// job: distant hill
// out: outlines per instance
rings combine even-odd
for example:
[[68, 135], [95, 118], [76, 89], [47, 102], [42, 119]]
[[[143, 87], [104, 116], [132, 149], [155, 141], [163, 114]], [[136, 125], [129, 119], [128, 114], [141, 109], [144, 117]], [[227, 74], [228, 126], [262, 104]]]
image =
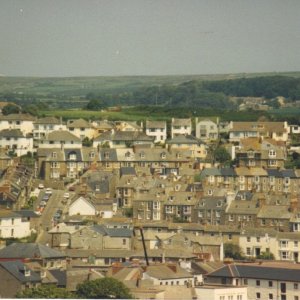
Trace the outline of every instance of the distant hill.
[[[260, 96], [271, 95], [272, 97], [283, 90], [285, 94], [280, 95], [293, 99], [298, 98], [298, 92], [300, 72], [287, 72], [285, 73], [265, 73], [202, 75], [156, 76], [133, 76], [111, 77], [79, 77], [59, 78], [11, 77], [0, 77], [0, 101], [12, 101], [18, 104], [28, 104], [38, 102], [44, 102], [50, 107], [75, 108], [84, 107], [90, 99], [96, 98], [105, 101], [109, 106], [118, 105], [144, 105], [181, 106], [190, 107], [201, 106], [211, 108], [217, 107], [228, 108], [233, 108], [234, 104], [229, 101], [229, 96], [253, 96], [257, 90], [253, 82], [271, 82], [277, 85], [280, 81], [281, 89], [272, 89], [272, 93], [260, 93]], [[241, 91], [241, 86], [247, 87]], [[258, 81], [254, 79], [258, 77]]]

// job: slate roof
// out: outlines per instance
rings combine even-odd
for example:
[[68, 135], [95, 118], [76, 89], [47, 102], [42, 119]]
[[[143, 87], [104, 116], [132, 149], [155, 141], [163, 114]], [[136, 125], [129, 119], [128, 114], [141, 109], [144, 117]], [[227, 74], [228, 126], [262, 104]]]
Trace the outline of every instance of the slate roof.
[[291, 215], [292, 216], [291, 212], [288, 210], [290, 206], [288, 205], [264, 205], [260, 210], [257, 215], [257, 218], [276, 219], [290, 219]]
[[[2, 261], [1, 263], [0, 261], [0, 266], [2, 267], [12, 275], [20, 282], [24, 283], [31, 282], [41, 282], [41, 278], [39, 274], [36, 273], [31, 270], [20, 261]], [[29, 276], [25, 276], [24, 274], [24, 270], [26, 269], [30, 271], [30, 275]]]
[[45, 258], [61, 258], [65, 257], [65, 255], [59, 251], [56, 250], [38, 243], [14, 243], [2, 249], [0, 249], [0, 258]]
[[284, 126], [284, 122], [232, 122], [232, 128], [229, 129], [230, 132], [252, 131], [255, 132], [275, 132], [280, 133], [287, 132], [287, 130]]
[[111, 237], [132, 237], [133, 233], [132, 229], [128, 228], [109, 228], [104, 225], [96, 225], [91, 228], [91, 229], [101, 234], [110, 236]]
[[262, 266], [254, 265], [256, 266], [234, 264], [230, 264], [225, 266], [220, 269], [208, 274], [207, 277], [223, 277], [232, 278], [236, 277], [241, 278], [248, 278], [270, 280], [283, 281], [287, 281], [300, 282], [300, 269], [285, 268], [279, 267], [271, 267], [260, 265]]
[[192, 278], [193, 276], [192, 274], [186, 271], [178, 266], [176, 266], [177, 269], [175, 273], [173, 270], [172, 270], [166, 265], [151, 265], [147, 267], [146, 272], [150, 277], [153, 277], [159, 279], [171, 279], [188, 278]]
[[70, 141], [81, 142], [80, 138], [79, 138], [73, 134], [68, 131], [64, 130], [57, 130], [49, 133], [46, 139], [47, 140], [56, 141], [60, 142], [61, 141], [65, 141], [69, 142]]
[[0, 131], [0, 137], [7, 138], [24, 138], [24, 136], [20, 129], [4, 129]]
[[35, 124], [61, 124], [60, 120], [58, 118], [54, 117], [45, 117], [43, 118], [39, 118], [36, 122], [35, 120]]
[[120, 170], [120, 176], [127, 175], [131, 175], [136, 176], [136, 172], [134, 167], [121, 167]]
[[9, 210], [0, 210], [0, 219], [11, 218], [21, 218], [20, 214], [19, 214], [15, 212], [13, 212]]
[[102, 134], [94, 139], [94, 141], [98, 142], [107, 141], [107, 140], [112, 141], [126, 141], [130, 142], [141, 141], [153, 142], [154, 138], [154, 137], [147, 136], [145, 133], [137, 131], [118, 131], [114, 132], [108, 131]]
[[62, 286], [65, 287], [67, 283], [67, 278], [66, 271], [64, 270], [55, 269], [53, 270], [49, 270], [49, 271], [53, 277], [57, 280], [57, 284], [58, 286]]
[[146, 124], [146, 128], [161, 129], [165, 129], [166, 127], [166, 122], [164, 121], [148, 121], [147, 119]]
[[85, 120], [80, 118], [81, 119], [69, 120], [67, 123], [67, 127], [70, 128], [91, 128], [91, 127], [90, 123]]
[[116, 149], [112, 149], [108, 148], [106, 149], [101, 149], [100, 152], [99, 157], [100, 155], [100, 161], [107, 161], [105, 160], [112, 161], [118, 161], [118, 159]]
[[28, 114], [11, 114], [7, 115], [0, 115], [0, 122], [1, 120], [14, 121], [35, 121], [36, 119], [36, 117], [34, 117]]
[[209, 209], [220, 210], [224, 210], [227, 205], [225, 197], [204, 197], [206, 198], [202, 198], [199, 202], [199, 204], [198, 208], [201, 209]]
[[70, 160], [70, 157], [68, 156], [75, 154], [76, 156], [76, 160], [74, 161], [82, 161], [82, 157], [81, 150], [79, 149], [65, 149], [64, 152], [65, 156], [65, 160]]
[[237, 175], [234, 168], [221, 168], [220, 171], [222, 176], [235, 176]]
[[18, 211], [13, 211], [17, 214], [24, 218], [36, 218], [41, 217], [33, 211], [29, 210], [20, 210]]
[[168, 139], [166, 142], [166, 144], [193, 144], [198, 145], [203, 144], [203, 142], [195, 137], [194, 136], [181, 134], [182, 135], [178, 135], [171, 139]]
[[235, 200], [242, 200], [242, 201], [244, 200], [249, 201], [253, 198], [253, 194], [251, 192], [247, 191], [238, 191], [238, 193], [236, 195]]
[[256, 202], [252, 201], [238, 201], [234, 200], [234, 202], [233, 200], [228, 208], [227, 213], [232, 214], [242, 214], [249, 215], [249, 214], [253, 215], [257, 215], [260, 209]]
[[191, 119], [184, 119], [172, 118], [172, 126], [191, 126]]

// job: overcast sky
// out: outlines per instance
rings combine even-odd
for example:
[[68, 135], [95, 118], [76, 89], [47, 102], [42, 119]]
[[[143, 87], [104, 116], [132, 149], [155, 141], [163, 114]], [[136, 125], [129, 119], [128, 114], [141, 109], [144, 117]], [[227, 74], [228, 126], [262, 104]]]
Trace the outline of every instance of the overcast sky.
[[300, 0], [0, 0], [0, 74], [11, 76], [76, 76], [113, 75], [153, 75], [235, 73], [247, 72], [300, 71]]

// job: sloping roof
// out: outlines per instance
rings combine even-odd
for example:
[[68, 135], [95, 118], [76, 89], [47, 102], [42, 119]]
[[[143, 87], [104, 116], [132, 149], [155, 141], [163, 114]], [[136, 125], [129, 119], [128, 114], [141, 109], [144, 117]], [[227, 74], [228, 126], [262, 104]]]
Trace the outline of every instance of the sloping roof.
[[166, 144], [194, 144], [198, 145], [203, 144], [203, 142], [195, 137], [190, 135], [186, 135], [180, 134], [182, 135], [178, 135], [171, 139], [168, 139], [166, 142]]
[[191, 126], [191, 119], [183, 119], [173, 118], [172, 121], [172, 126]]
[[39, 118], [36, 122], [35, 120], [35, 124], [61, 124], [61, 122], [58, 118], [50, 116], [49, 117]]
[[247, 131], [262, 132], [275, 132], [280, 133], [287, 132], [287, 130], [284, 126], [284, 122], [232, 122], [232, 128], [228, 131], [235, 132]]
[[0, 219], [11, 218], [21, 218], [21, 215], [16, 212], [15, 212], [8, 210], [0, 210]]
[[185, 278], [189, 278], [193, 277], [193, 275], [178, 266], [176, 266], [176, 272], [174, 272], [171, 268], [166, 265], [151, 265], [149, 266], [148, 266], [146, 271], [145, 272], [151, 277], [159, 279], [174, 279]]
[[164, 121], [148, 121], [147, 119], [146, 124], [146, 128], [161, 129], [167, 128], [166, 127], [166, 122]]
[[290, 211], [289, 213], [289, 205], [264, 205], [260, 210], [257, 215], [257, 218], [261, 218], [280, 219], [290, 219], [291, 215], [292, 215]]
[[256, 265], [249, 265], [229, 264], [213, 272], [208, 274], [209, 277], [226, 277], [231, 278], [235, 277], [244, 278], [263, 279], [268, 280], [287, 281], [291, 281], [295, 282], [300, 281], [300, 269], [285, 268], [277, 267], [271, 267], [260, 265], [262, 266]]
[[85, 120], [80, 118], [81, 119], [69, 120], [68, 119], [67, 126], [69, 128], [91, 128], [91, 127], [90, 123]]
[[14, 243], [2, 249], [0, 249], [0, 258], [62, 258], [66, 256], [61, 252], [51, 248], [38, 243]]
[[[0, 262], [0, 266], [2, 267], [12, 275], [19, 281], [23, 283], [32, 282], [41, 282], [41, 278], [39, 274], [36, 273], [31, 270], [20, 261], [2, 261], [4, 262]], [[24, 272], [25, 270], [29, 270], [30, 272], [28, 276], [25, 276]]]
[[65, 287], [67, 283], [67, 277], [66, 270], [62, 270], [56, 269], [54, 270], [49, 270], [49, 271], [53, 277], [57, 280], [57, 285], [59, 286], [63, 286]]
[[99, 233], [110, 236], [111, 237], [131, 237], [133, 234], [133, 230], [129, 228], [109, 228], [104, 225], [96, 225], [91, 228], [91, 229]]
[[55, 130], [57, 131], [50, 132], [47, 137], [47, 140], [56, 141], [70, 141], [81, 142], [80, 138], [79, 138], [68, 131], [64, 130]]
[[108, 141], [129, 141], [127, 142], [142, 141], [153, 142], [154, 138], [154, 137], [147, 136], [144, 132], [136, 131], [118, 131], [114, 132], [108, 131], [93, 139], [97, 142]]
[[70, 160], [70, 155], [74, 155], [76, 156], [76, 160], [74, 161], [82, 161], [82, 158], [81, 149], [64, 149], [65, 159], [66, 160]]
[[30, 217], [31, 218], [36, 218], [41, 217], [33, 211], [29, 210], [20, 210], [18, 211], [14, 211], [14, 212], [22, 217], [26, 218]]
[[7, 115], [0, 115], [0, 122], [1, 120], [14, 121], [35, 121], [36, 119], [36, 117], [34, 117], [28, 114], [11, 114]]
[[121, 167], [120, 170], [120, 176], [127, 175], [131, 175], [136, 176], [136, 172], [134, 167]]
[[24, 138], [24, 136], [20, 129], [4, 129], [0, 131], [0, 137], [9, 138], [7, 137], [18, 138]]

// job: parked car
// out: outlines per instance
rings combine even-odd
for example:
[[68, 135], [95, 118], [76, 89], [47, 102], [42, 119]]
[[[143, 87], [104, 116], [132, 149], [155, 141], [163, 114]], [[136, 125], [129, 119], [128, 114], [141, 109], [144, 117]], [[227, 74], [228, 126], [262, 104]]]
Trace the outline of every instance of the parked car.
[[44, 189], [44, 184], [40, 183], [38, 186], [39, 189]]
[[47, 202], [49, 200], [50, 196], [49, 194], [45, 194], [42, 199], [42, 200]]
[[69, 199], [70, 195], [70, 194], [66, 192], [66, 194], [65, 192], [63, 197], [66, 199]]
[[52, 189], [50, 188], [46, 188], [45, 194], [52, 195]]
[[75, 191], [75, 186], [70, 186], [69, 189], [69, 191]]
[[47, 202], [43, 200], [40, 202], [40, 206], [46, 206]]

